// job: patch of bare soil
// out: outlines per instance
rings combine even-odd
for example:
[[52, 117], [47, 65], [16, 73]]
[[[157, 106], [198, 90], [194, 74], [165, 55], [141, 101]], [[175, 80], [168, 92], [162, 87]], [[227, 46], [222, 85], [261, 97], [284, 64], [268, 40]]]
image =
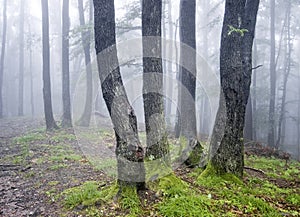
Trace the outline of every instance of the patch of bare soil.
[[[66, 216], [77, 216], [73, 213], [67, 213], [63, 208], [62, 199], [58, 197], [59, 193], [68, 188], [79, 185], [83, 182], [91, 180], [102, 181], [107, 184], [111, 182], [111, 179], [101, 172], [94, 170], [90, 164], [86, 161], [77, 144], [76, 141], [68, 141], [68, 144], [76, 156], [81, 156], [81, 160], [65, 159], [59, 159], [60, 163], [48, 159], [50, 149], [58, 145], [50, 139], [52, 135], [49, 135], [49, 139], [45, 139], [37, 142], [31, 143], [26, 146], [27, 150], [24, 150], [24, 145], [18, 144], [14, 142], [14, 138], [34, 129], [44, 127], [44, 122], [40, 119], [17, 118], [15, 119], [6, 119], [0, 120], [0, 207], [0, 216], [7, 217], [36, 216], [61, 216], [64, 212]], [[29, 152], [24, 156], [24, 151]]]

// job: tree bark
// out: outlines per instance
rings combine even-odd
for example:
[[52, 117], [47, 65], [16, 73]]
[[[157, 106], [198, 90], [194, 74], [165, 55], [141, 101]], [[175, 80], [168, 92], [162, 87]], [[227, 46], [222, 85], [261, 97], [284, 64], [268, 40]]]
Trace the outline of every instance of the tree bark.
[[270, 92], [269, 113], [269, 124], [268, 141], [268, 145], [271, 147], [275, 147], [275, 109], [276, 89], [276, 74], [275, 53], [275, 24], [275, 0], [270, 0], [270, 50], [271, 48], [270, 55]]
[[50, 68], [50, 55], [49, 34], [49, 25], [48, 4], [48, 0], [41, 0], [42, 10], [42, 32], [43, 54], [43, 91], [44, 109], [46, 124], [46, 129], [49, 130], [57, 129], [58, 128], [54, 120], [52, 108], [51, 89]]
[[71, 108], [70, 89], [70, 85], [69, 64], [69, 30], [70, 26], [69, 9], [69, 0], [63, 0], [62, 21], [62, 94], [63, 108], [63, 112], [62, 127], [66, 128], [71, 127], [72, 127]]
[[2, 40], [2, 44], [0, 62], [0, 118], [3, 118], [3, 97], [2, 95], [3, 85], [4, 65], [5, 56], [6, 44], [6, 40], [7, 22], [7, 13], [6, 15], [7, 8], [7, 0], [4, 0], [3, 5], [3, 21]]
[[21, 2], [20, 13], [20, 17], [19, 36], [19, 79], [19, 93], [18, 97], [19, 101], [18, 108], [18, 114], [19, 116], [23, 116], [24, 114], [23, 109], [24, 105], [24, 18], [25, 8], [24, 10], [25, 4], [25, 0], [22, 0]]
[[[86, 98], [85, 105], [83, 113], [78, 122], [79, 125], [88, 127], [90, 123], [91, 116], [92, 110], [92, 96], [93, 92], [92, 71], [91, 61], [90, 48], [91, 32], [88, 28], [88, 30], [82, 30], [81, 33], [81, 39], [85, 57], [86, 77]], [[85, 27], [86, 24], [85, 21], [83, 4], [83, 0], [78, 0], [78, 5], [80, 24], [81, 27]], [[92, 6], [90, 3], [90, 22], [92, 22]]]
[[123, 187], [130, 185], [136, 186], [139, 189], [144, 188], [145, 178], [145, 171], [143, 161], [143, 150], [138, 137], [136, 116], [133, 109], [129, 103], [121, 77], [117, 54], [115, 30], [115, 21], [114, 0], [94, 0], [95, 40], [95, 46], [97, 57], [98, 68], [101, 84], [103, 96], [113, 123], [117, 141], [116, 154], [118, 166], [118, 180], [119, 188], [122, 192]]
[[244, 138], [246, 141], [244, 142], [252, 141], [253, 139], [253, 118], [252, 103], [251, 94], [249, 94], [248, 102], [246, 108], [245, 120], [244, 133]]
[[163, 84], [163, 69], [162, 65], [161, 30], [162, 1], [160, 0], [142, 0], [142, 25], [143, 47], [143, 96], [145, 116], [145, 122], [147, 138], [147, 149], [146, 156], [154, 160], [160, 159], [164, 163], [169, 164], [169, 148], [167, 140], [166, 128], [165, 124], [164, 111]]
[[243, 132], [246, 107], [250, 91], [250, 87], [252, 70], [252, 48], [256, 22], [259, 0], [243, 0], [237, 2], [233, 0], [226, 0], [225, 7], [225, 12], [222, 31], [221, 42], [220, 67], [221, 83], [221, 91], [219, 107], [217, 114], [214, 130], [211, 142], [210, 159], [210, 164], [217, 174], [231, 173], [242, 179], [243, 173], [244, 162], [243, 147]]

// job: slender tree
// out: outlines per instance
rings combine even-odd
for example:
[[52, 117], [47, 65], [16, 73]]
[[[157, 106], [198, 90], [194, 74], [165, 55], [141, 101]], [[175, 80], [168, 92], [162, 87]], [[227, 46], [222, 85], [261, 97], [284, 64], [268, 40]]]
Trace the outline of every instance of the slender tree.
[[[85, 57], [86, 75], [86, 98], [85, 105], [83, 113], [78, 122], [79, 125], [84, 126], [89, 126], [91, 117], [92, 107], [92, 95], [93, 91], [92, 72], [91, 61], [90, 48], [91, 32], [89, 28], [88, 29], [84, 29], [81, 32], [81, 39]], [[78, 0], [78, 9], [79, 13], [80, 25], [83, 29], [84, 28], [86, 24], [85, 21], [83, 4], [83, 0]], [[92, 22], [92, 18], [91, 13], [92, 9], [92, 5], [90, 3], [90, 23]]]
[[270, 92], [269, 113], [269, 122], [268, 141], [268, 145], [272, 147], [275, 147], [275, 109], [276, 89], [276, 71], [275, 56], [276, 50], [275, 52], [276, 47], [275, 42], [275, 0], [270, 0], [270, 51]]
[[284, 140], [284, 127], [286, 108], [287, 88], [287, 84], [288, 80], [291, 70], [291, 55], [292, 51], [291, 24], [291, 0], [287, 0], [286, 3], [286, 12], [285, 25], [286, 32], [285, 53], [285, 58], [283, 79], [282, 90], [282, 94], [280, 106], [280, 110], [278, 124], [278, 130], [276, 144], [276, 149], [280, 148], [280, 143], [285, 141]]
[[117, 142], [116, 152], [118, 172], [118, 183], [120, 192], [121, 190], [128, 185], [135, 186], [139, 189], [144, 188], [145, 176], [145, 171], [143, 161], [143, 149], [139, 141], [136, 116], [133, 109], [129, 103], [125, 89], [121, 77], [117, 54], [115, 28], [115, 21], [114, 0], [94, 0], [94, 12], [95, 46], [97, 57], [98, 68], [103, 96], [113, 123]]
[[44, 109], [46, 125], [47, 130], [52, 130], [58, 128], [55, 122], [53, 115], [52, 107], [51, 90], [50, 68], [50, 55], [49, 34], [49, 25], [48, 4], [48, 0], [41, 0], [42, 12], [42, 32], [43, 54], [43, 89]]
[[162, 160], [162, 162], [168, 163], [169, 146], [168, 145], [164, 115], [163, 82], [162, 50], [161, 39], [161, 34], [162, 32], [161, 27], [162, 5], [162, 0], [142, 0], [142, 25], [143, 47], [143, 94], [145, 122], [147, 138], [147, 150], [146, 155], [154, 160]]
[[70, 89], [70, 85], [69, 64], [69, 30], [70, 26], [69, 9], [69, 0], [63, 0], [62, 19], [62, 92], [63, 110], [62, 127], [66, 127], [67, 128], [72, 126], [71, 110]]
[[3, 3], [3, 22], [2, 39], [2, 44], [0, 62], [0, 118], [4, 117], [3, 116], [3, 100], [2, 96], [3, 84], [4, 64], [5, 53], [6, 47], [6, 40], [7, 22], [7, 13], [6, 15], [7, 7], [7, 0], [4, 0]]
[[221, 39], [220, 68], [221, 84], [221, 92], [219, 108], [217, 114], [211, 142], [210, 159], [208, 170], [212, 169], [218, 174], [231, 173], [241, 178], [243, 175], [244, 160], [243, 149], [243, 131], [245, 119], [245, 111], [249, 96], [252, 70], [252, 50], [259, 0], [243, 0], [239, 1], [231, 0], [226, 0], [225, 9]]
[[24, 22], [25, 4], [25, 0], [19, 0], [21, 1], [20, 14], [19, 36], [19, 79], [19, 95], [18, 114], [19, 116], [23, 116], [24, 98]]

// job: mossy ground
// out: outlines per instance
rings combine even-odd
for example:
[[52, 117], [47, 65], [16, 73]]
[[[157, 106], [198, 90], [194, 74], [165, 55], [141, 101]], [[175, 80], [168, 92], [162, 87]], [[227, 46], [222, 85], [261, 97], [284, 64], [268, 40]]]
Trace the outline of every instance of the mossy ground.
[[[174, 172], [153, 181], [149, 180], [147, 184], [148, 190], [139, 193], [133, 188], [128, 187], [117, 197], [118, 188], [114, 181], [100, 172], [101, 166], [97, 169], [94, 164], [89, 164], [85, 158], [80, 153], [76, 144], [76, 137], [68, 131], [57, 131], [49, 134], [43, 131], [35, 131], [29, 134], [13, 139], [10, 144], [17, 153], [12, 153], [1, 158], [1, 163], [21, 165], [21, 169], [31, 167], [29, 171], [19, 171], [16, 175], [32, 185], [30, 189], [44, 199], [42, 204], [47, 207], [39, 215], [48, 214], [59, 216], [165, 216], [171, 217], [182, 216], [300, 216], [300, 163], [295, 161], [289, 161], [287, 165], [285, 161], [273, 158], [264, 158], [253, 156], [245, 156], [245, 165], [258, 170], [245, 169], [244, 177], [242, 181], [230, 175], [217, 176], [211, 171], [204, 172], [200, 167], [192, 169], [181, 167]], [[113, 140], [113, 135], [106, 131], [99, 132], [108, 142]], [[94, 134], [86, 134], [87, 137], [96, 138]], [[108, 162], [105, 166], [109, 167], [112, 162]]]

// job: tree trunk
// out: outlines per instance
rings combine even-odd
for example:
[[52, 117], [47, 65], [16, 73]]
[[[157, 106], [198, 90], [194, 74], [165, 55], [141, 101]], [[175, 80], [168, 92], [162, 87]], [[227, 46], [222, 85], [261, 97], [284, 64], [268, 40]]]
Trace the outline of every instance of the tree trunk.
[[[257, 69], [256, 69], [254, 70], [253, 71], [253, 92], [252, 96], [253, 106], [252, 110], [253, 126], [253, 140], [256, 141], [257, 141], [257, 135], [256, 131], [257, 125], [257, 118], [256, 114], [257, 110]], [[254, 47], [253, 64], [256, 68], [257, 64], [258, 55], [257, 48], [257, 44], [255, 39], [254, 42]]]
[[118, 166], [118, 182], [121, 192], [124, 186], [133, 185], [138, 188], [144, 188], [145, 176], [145, 171], [143, 161], [143, 150], [138, 137], [136, 116], [133, 109], [129, 103], [125, 89], [121, 77], [117, 54], [115, 30], [115, 21], [114, 0], [94, 0], [95, 40], [95, 46], [97, 57], [98, 67], [103, 96], [113, 123], [117, 141], [116, 154]]
[[62, 84], [63, 112], [62, 127], [66, 128], [71, 127], [72, 127], [71, 108], [70, 89], [70, 85], [69, 64], [69, 30], [70, 26], [69, 9], [69, 0], [63, 0], [62, 22]]
[[269, 124], [268, 141], [268, 145], [271, 147], [275, 147], [275, 109], [276, 89], [276, 75], [275, 54], [275, 4], [275, 0], [270, 0], [270, 47], [271, 50], [270, 55], [270, 93], [269, 114]]
[[24, 114], [23, 110], [24, 92], [24, 18], [25, 8], [24, 10], [25, 4], [25, 0], [22, 0], [21, 2], [20, 13], [20, 17], [19, 36], [19, 95], [18, 114], [19, 116], [23, 116]]
[[[90, 123], [91, 116], [92, 110], [92, 96], [93, 92], [92, 71], [91, 61], [90, 48], [91, 33], [89, 29], [87, 30], [82, 30], [81, 33], [81, 39], [85, 57], [86, 75], [86, 98], [85, 105], [83, 113], [78, 122], [79, 125], [88, 127]], [[83, 4], [83, 0], [78, 0], [78, 6], [80, 22], [80, 26], [84, 28], [86, 24], [85, 21]], [[92, 22], [92, 6], [90, 3], [90, 22]]]
[[0, 62], [0, 118], [3, 118], [3, 98], [2, 93], [3, 87], [3, 83], [4, 65], [4, 61], [6, 46], [6, 40], [7, 22], [7, 16], [6, 12], [7, 8], [7, 0], [4, 0], [3, 7], [3, 21], [2, 40], [2, 44]]
[[259, 0], [244, 0], [237, 2], [233, 0], [226, 0], [225, 7], [225, 12], [221, 40], [220, 68], [221, 82], [221, 90], [219, 108], [217, 115], [211, 142], [210, 159], [210, 165], [217, 174], [221, 174], [230, 173], [242, 178], [243, 174], [244, 161], [243, 148], [243, 132], [246, 107], [250, 91], [250, 87], [252, 70], [252, 48], [258, 8]]
[[[189, 166], [195, 166], [200, 162], [200, 158], [202, 153], [202, 149], [197, 139], [196, 108], [195, 100], [196, 88], [196, 79], [197, 75], [196, 62], [196, 30], [195, 26], [196, 18], [196, 0], [180, 0], [180, 40], [181, 44], [180, 55], [180, 60], [181, 68], [180, 70], [181, 76], [180, 84], [182, 85], [181, 90], [181, 123], [180, 136], [182, 137], [186, 144], [180, 144], [184, 146], [184, 154], [187, 153], [187, 156], [183, 156], [185, 163]], [[192, 48], [194, 52], [187, 51]]]
[[146, 156], [154, 160], [160, 160], [164, 163], [169, 164], [169, 148], [167, 138], [164, 115], [163, 80], [162, 56], [161, 39], [161, 27], [162, 5], [162, 0], [143, 0], [142, 5], [142, 24], [143, 46], [143, 96], [145, 116], [145, 122], [147, 138], [147, 149]]
[[42, 32], [43, 54], [43, 88], [44, 110], [47, 130], [51, 130], [56, 129], [58, 128], [54, 120], [53, 116], [52, 107], [51, 90], [50, 69], [50, 55], [49, 34], [49, 25], [48, 4], [48, 0], [41, 0], [42, 10]]
[[244, 138], [246, 141], [244, 142], [252, 141], [253, 139], [253, 118], [252, 113], [253, 115], [252, 108], [252, 103], [251, 94], [249, 94], [248, 102], [246, 108], [245, 120], [244, 133]]
[[287, 85], [288, 80], [291, 69], [291, 55], [292, 49], [290, 29], [291, 28], [290, 24], [291, 14], [290, 16], [291, 8], [291, 0], [287, 0], [286, 19], [285, 25], [286, 29], [286, 36], [285, 63], [283, 79], [282, 96], [281, 101], [279, 118], [278, 125], [278, 130], [276, 144], [275, 148], [278, 149], [280, 148], [280, 144], [282, 141], [283, 132], [285, 116], [286, 111], [285, 107], [286, 105]]

